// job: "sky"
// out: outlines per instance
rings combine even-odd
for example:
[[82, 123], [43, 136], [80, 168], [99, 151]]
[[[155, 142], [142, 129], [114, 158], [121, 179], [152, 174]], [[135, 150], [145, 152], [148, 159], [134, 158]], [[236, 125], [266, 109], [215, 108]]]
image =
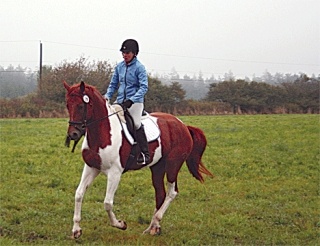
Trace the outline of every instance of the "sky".
[[140, 48], [139, 59], [151, 74], [169, 74], [173, 69], [182, 77], [186, 74], [192, 77], [201, 72], [204, 78], [215, 77], [223, 77], [225, 73], [231, 73], [238, 78], [260, 76], [267, 72], [271, 73], [294, 74], [304, 73], [310, 76], [320, 74], [320, 1], [316, 0], [142, 0], [129, 1], [125, 0], [15, 0], [0, 0], [0, 66], [7, 67], [11, 64], [15, 67], [19, 65], [35, 71], [39, 68], [40, 42], [43, 46], [43, 65], [57, 66], [65, 61], [75, 62], [82, 56], [91, 61], [107, 61], [114, 65], [122, 60], [120, 46], [125, 39], [134, 38], [139, 42]]

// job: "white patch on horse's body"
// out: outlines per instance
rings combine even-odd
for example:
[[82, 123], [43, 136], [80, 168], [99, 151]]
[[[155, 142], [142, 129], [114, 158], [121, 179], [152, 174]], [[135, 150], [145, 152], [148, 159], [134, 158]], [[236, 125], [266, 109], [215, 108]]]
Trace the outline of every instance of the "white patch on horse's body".
[[153, 158], [151, 163], [146, 166], [150, 167], [157, 163], [162, 157], [162, 152], [161, 141], [161, 137], [159, 137], [156, 141], [158, 142], [158, 146], [155, 150]]
[[122, 128], [118, 119], [116, 115], [114, 115], [110, 117], [109, 116], [110, 126], [111, 146], [106, 146], [106, 148], [102, 149], [100, 147], [99, 154], [100, 156], [102, 161], [101, 166], [101, 171], [107, 175], [107, 173], [111, 166], [115, 165], [116, 164], [119, 169], [123, 171], [123, 169], [120, 162], [120, 157], [119, 153], [122, 142], [122, 136], [121, 132]]
[[85, 134], [81, 149], [81, 150], [88, 149], [89, 149], [88, 143], [87, 140], [87, 134]]

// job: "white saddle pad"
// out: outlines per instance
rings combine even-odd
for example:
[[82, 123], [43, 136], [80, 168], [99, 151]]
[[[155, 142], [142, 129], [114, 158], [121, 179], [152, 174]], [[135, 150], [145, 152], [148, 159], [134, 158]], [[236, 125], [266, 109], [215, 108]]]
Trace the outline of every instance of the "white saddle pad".
[[[144, 126], [145, 132], [147, 139], [148, 142], [151, 142], [159, 138], [160, 134], [160, 130], [156, 122], [157, 120], [156, 118], [151, 116], [147, 113], [146, 115], [142, 116], [141, 122]], [[127, 139], [132, 145], [134, 144], [134, 140], [132, 136], [128, 130], [125, 120], [124, 113], [121, 106], [117, 104], [113, 104], [115, 105], [111, 105], [111, 108], [112, 112], [118, 114], [124, 132]]]
[[[147, 114], [146, 116], [143, 116], [141, 121], [144, 126], [144, 128], [148, 143], [149, 142], [151, 142], [159, 138], [160, 134], [160, 130], [156, 122], [156, 118], [151, 116]], [[126, 123], [121, 122], [125, 135], [127, 139], [132, 145], [134, 144], [134, 140], [130, 133], [129, 132]]]

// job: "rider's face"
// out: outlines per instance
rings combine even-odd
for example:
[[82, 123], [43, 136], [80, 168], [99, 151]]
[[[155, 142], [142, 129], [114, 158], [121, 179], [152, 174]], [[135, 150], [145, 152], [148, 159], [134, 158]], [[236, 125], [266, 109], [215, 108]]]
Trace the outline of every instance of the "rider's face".
[[125, 62], [128, 63], [133, 59], [134, 55], [134, 53], [132, 52], [122, 52], [122, 55]]

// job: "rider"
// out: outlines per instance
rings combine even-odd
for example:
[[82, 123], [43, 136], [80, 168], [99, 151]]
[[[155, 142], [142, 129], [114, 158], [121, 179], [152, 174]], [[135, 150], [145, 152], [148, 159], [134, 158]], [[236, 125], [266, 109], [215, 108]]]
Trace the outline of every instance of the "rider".
[[141, 165], [150, 163], [150, 156], [148, 148], [148, 144], [145, 133], [144, 127], [141, 123], [141, 118], [144, 107], [144, 97], [148, 89], [148, 77], [144, 66], [137, 58], [139, 50], [139, 46], [137, 41], [133, 39], [127, 39], [122, 44], [120, 51], [122, 52], [123, 60], [116, 67], [105, 96], [107, 100], [110, 100], [115, 92], [118, 91], [116, 103], [121, 104], [123, 108], [128, 110], [133, 119], [136, 132], [136, 138], [142, 152], [136, 161]]

